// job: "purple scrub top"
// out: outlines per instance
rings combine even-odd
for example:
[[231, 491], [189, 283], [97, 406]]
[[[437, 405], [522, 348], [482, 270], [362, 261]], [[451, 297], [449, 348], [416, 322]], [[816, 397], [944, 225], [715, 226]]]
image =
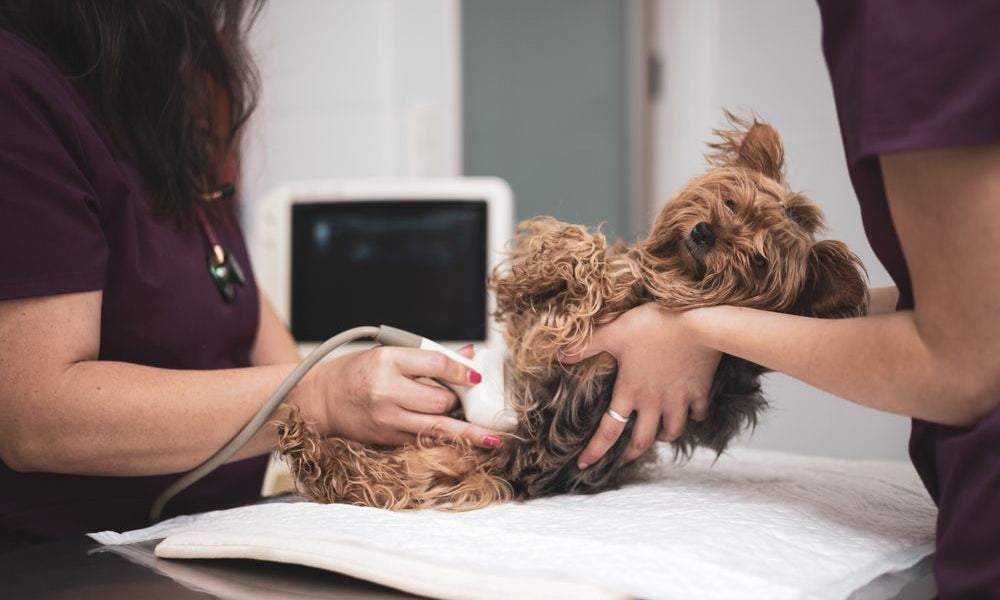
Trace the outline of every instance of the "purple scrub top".
[[[900, 289], [899, 310], [913, 309], [914, 301], [908, 269], [888, 209], [878, 155], [897, 152], [1000, 142], [1000, 2], [979, 0], [820, 0], [823, 28], [823, 47], [831, 77], [850, 176], [860, 203], [865, 230], [873, 248]], [[925, 485], [939, 507], [935, 574], [941, 598], [1000, 598], [1000, 408], [972, 427], [950, 427], [913, 419], [909, 455]]]
[[[216, 230], [225, 248], [241, 262], [247, 277], [246, 286], [238, 289], [234, 304], [225, 303], [206, 269], [208, 246], [197, 226], [185, 231], [152, 216], [143, 181], [131, 156], [111, 141], [106, 124], [82, 90], [65, 78], [45, 55], [13, 34], [0, 30], [0, 300], [99, 290], [103, 292], [99, 360], [120, 361], [169, 369], [215, 369], [248, 367], [259, 318], [258, 294], [241, 232], [231, 209]], [[0, 461], [0, 550], [102, 530], [125, 530], [144, 526], [152, 500], [177, 476], [104, 477], [15, 472]], [[230, 507], [258, 497], [266, 456], [228, 464], [174, 499], [166, 508], [169, 514]], [[43, 398], [36, 409], [46, 410]], [[58, 430], [44, 435], [58, 437]]]

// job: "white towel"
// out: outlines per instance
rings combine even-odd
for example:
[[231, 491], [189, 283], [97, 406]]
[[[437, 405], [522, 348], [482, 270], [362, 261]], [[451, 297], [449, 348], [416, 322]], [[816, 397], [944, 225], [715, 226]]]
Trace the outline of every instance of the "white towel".
[[544, 598], [753, 599], [844, 598], [879, 575], [909, 567], [933, 551], [935, 509], [909, 463], [818, 458], [737, 448], [713, 464], [712, 456], [701, 452], [685, 466], [673, 466], [667, 461], [652, 480], [592, 496], [567, 496], [499, 505], [462, 514], [436, 511], [394, 512], [361, 507], [304, 503], [274, 503], [175, 518], [145, 529], [125, 533], [105, 532], [90, 535], [105, 545], [163, 538], [155, 554], [170, 558], [251, 558], [301, 564], [336, 571], [423, 595], [445, 599]]

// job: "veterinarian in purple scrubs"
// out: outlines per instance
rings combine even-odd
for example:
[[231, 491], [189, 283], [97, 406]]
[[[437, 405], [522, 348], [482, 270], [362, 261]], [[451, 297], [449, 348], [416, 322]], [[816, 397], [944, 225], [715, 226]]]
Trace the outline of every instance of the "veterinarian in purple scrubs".
[[[860, 319], [820, 320], [734, 307], [713, 307], [676, 314], [649, 305], [632, 310], [599, 331], [583, 357], [606, 350], [620, 359], [620, 371], [611, 407], [623, 416], [635, 411], [636, 429], [627, 457], [635, 458], [653, 443], [662, 419], [664, 441], [678, 437], [690, 412], [702, 412], [720, 352], [735, 355], [795, 377], [858, 404], [913, 417], [909, 454], [939, 510], [935, 575], [942, 598], [1000, 598], [1000, 142], [1000, 3], [985, 0], [945, 1], [822, 0], [823, 46], [832, 80], [848, 166], [871, 245], [897, 284], [895, 288], [872, 290], [871, 314]], [[619, 436], [624, 425], [607, 415], [579, 461], [583, 466], [595, 462]]]
[[[123, 530], [144, 526], [152, 501], [170, 483], [221, 447], [255, 412], [299, 359], [292, 337], [258, 289], [234, 211], [235, 153], [239, 131], [253, 108], [254, 87], [242, 36], [260, 2], [195, 0], [136, 2], [129, 0], [0, 0], [0, 550], [106, 529]], [[500, 443], [491, 431], [440, 416], [455, 400], [450, 392], [415, 382], [415, 376], [437, 377], [468, 386], [478, 375], [434, 352], [383, 347], [327, 362], [295, 390], [288, 401], [325, 431], [362, 442], [399, 444], [430, 428], [488, 447]], [[275, 431], [263, 429], [230, 463], [188, 489], [167, 506], [168, 513], [200, 511], [250, 502], [258, 497], [266, 453], [275, 445]]]

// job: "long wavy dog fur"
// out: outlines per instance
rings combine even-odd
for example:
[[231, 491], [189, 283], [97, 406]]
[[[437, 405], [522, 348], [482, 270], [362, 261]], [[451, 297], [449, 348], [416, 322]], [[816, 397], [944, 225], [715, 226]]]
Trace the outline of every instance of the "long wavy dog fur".
[[[294, 413], [279, 425], [279, 451], [286, 457], [300, 493], [312, 501], [350, 503], [391, 509], [442, 508], [463, 511], [507, 500], [606, 490], [641, 475], [643, 467], [656, 459], [653, 451], [624, 467], [619, 460], [630, 439], [634, 416], [618, 441], [601, 460], [581, 472], [575, 462], [609, 406], [617, 362], [605, 353], [574, 365], [562, 365], [557, 357], [579, 350], [597, 328], [631, 308], [651, 301], [673, 310], [727, 304], [822, 318], [856, 317], [866, 312], [867, 288], [860, 261], [842, 242], [814, 238], [824, 222], [820, 210], [804, 196], [788, 189], [784, 176], [783, 146], [775, 129], [756, 119], [744, 120], [727, 113], [729, 128], [715, 132], [718, 138], [706, 156], [711, 169], [686, 184], [661, 210], [648, 237], [634, 244], [609, 246], [601, 233], [546, 217], [520, 223], [506, 265], [493, 274], [490, 283], [497, 296], [496, 318], [504, 328], [507, 347], [506, 392], [519, 417], [519, 426], [496, 451], [429, 437], [400, 448], [362, 446], [338, 438], [322, 438]], [[698, 445], [720, 453], [741, 430], [753, 427], [766, 404], [759, 385], [763, 367], [728, 355], [722, 357], [710, 394], [710, 414], [702, 421], [689, 420], [682, 436], [674, 442], [675, 456], [685, 457]]]

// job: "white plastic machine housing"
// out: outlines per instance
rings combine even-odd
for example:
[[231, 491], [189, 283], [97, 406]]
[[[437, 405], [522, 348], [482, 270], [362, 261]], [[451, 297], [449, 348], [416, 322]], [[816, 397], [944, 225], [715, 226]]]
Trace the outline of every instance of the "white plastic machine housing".
[[[258, 283], [271, 300], [280, 318], [291, 323], [292, 222], [292, 207], [296, 204], [380, 201], [455, 201], [482, 200], [486, 202], [487, 233], [487, 274], [503, 260], [506, 245], [513, 234], [513, 198], [509, 185], [501, 179], [493, 177], [443, 177], [439, 178], [386, 178], [307, 180], [285, 183], [274, 188], [255, 202], [250, 225], [250, 248]], [[468, 340], [449, 340], [443, 344], [452, 351], [468, 343], [488, 349], [500, 370], [504, 347], [502, 337], [496, 326], [491, 323], [487, 328], [486, 339]], [[486, 299], [486, 313], [491, 314], [495, 307], [495, 296], [489, 292]], [[316, 347], [318, 343], [299, 343], [300, 352], [305, 355]], [[349, 344], [333, 355], [363, 348], [367, 344]], [[469, 285], [485, 285], [485, 282], [469, 282]]]

